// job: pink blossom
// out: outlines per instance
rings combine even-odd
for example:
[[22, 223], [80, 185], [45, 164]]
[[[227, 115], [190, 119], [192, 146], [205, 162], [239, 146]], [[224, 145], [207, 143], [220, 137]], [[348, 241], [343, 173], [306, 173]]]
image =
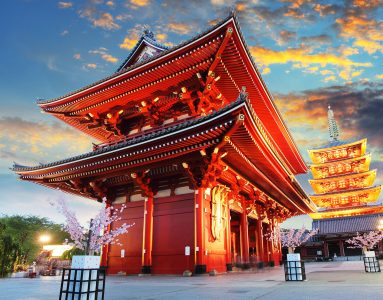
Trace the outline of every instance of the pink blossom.
[[[112, 207], [114, 206], [107, 207], [105, 197], [103, 200], [103, 204], [97, 215], [93, 218], [89, 228], [91, 235], [89, 238], [89, 252], [100, 252], [103, 245], [110, 244], [118, 244], [120, 245], [118, 237], [128, 232], [128, 228], [135, 224], [129, 225], [125, 223], [118, 227], [111, 230], [108, 230], [113, 223], [121, 220], [121, 214], [126, 207], [124, 203], [119, 210]], [[62, 229], [69, 233], [72, 240], [77, 248], [85, 250], [88, 238], [86, 234], [87, 230], [81, 226], [74, 212], [68, 209], [67, 203], [63, 198], [59, 198], [57, 203], [50, 203], [55, 206], [56, 206], [57, 210], [63, 214], [66, 220], [66, 223]]]
[[383, 239], [383, 231], [371, 231], [363, 234], [359, 234], [358, 231], [356, 236], [348, 240], [345, 241], [352, 246], [347, 247], [349, 248], [365, 248], [369, 250], [373, 249], [376, 244]]

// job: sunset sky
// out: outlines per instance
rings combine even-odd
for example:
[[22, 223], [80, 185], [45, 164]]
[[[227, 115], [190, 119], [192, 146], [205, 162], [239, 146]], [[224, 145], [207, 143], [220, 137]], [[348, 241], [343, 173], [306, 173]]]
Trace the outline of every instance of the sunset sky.
[[[15, 161], [26, 166], [55, 161], [91, 150], [92, 139], [58, 121], [53, 117], [40, 112], [35, 100], [55, 98], [111, 75], [126, 58], [147, 25], [155, 34], [157, 41], [172, 46], [191, 38], [228, 15], [230, 9], [236, 9], [243, 34], [255, 61], [304, 158], [308, 162], [307, 149], [328, 142], [327, 106], [332, 105], [340, 130], [342, 139], [368, 138], [368, 149], [373, 155], [372, 168], [378, 168], [377, 184], [382, 184], [383, 173], [383, 5], [381, 0], [348, 0], [344, 1], [288, 0], [272, 1], [264, 0], [242, 1], [203, 0], [191, 1], [166, 0], [162, 1], [146, 0], [99, 0], [77, 1], [12, 0], [2, 3], [0, 31], [3, 42], [0, 58], [0, 214], [34, 214], [62, 221], [47, 201], [64, 196], [83, 221], [90, 218], [97, 207], [96, 203], [21, 181], [9, 169]], [[310, 225], [309, 217], [301, 217], [289, 224]], [[298, 177], [307, 192], [312, 193], [307, 183], [308, 175]]]

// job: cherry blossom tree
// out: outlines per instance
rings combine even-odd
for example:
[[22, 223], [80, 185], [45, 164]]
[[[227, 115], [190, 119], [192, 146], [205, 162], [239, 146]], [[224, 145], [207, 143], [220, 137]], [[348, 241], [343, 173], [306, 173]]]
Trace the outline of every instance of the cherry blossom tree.
[[366, 252], [368, 250], [372, 250], [377, 243], [383, 239], [383, 231], [372, 231], [361, 234], [357, 233], [358, 234], [354, 237], [348, 240], [345, 241], [350, 245], [352, 245], [347, 247], [351, 248], [359, 248], [363, 249], [363, 252]]
[[304, 226], [300, 229], [296, 229], [292, 228], [288, 230], [282, 229], [277, 225], [272, 232], [266, 237], [273, 242], [281, 242], [282, 247], [286, 247], [289, 249], [289, 253], [293, 253], [295, 249], [309, 240], [313, 235], [317, 234], [318, 230], [307, 230]]
[[96, 216], [91, 221], [89, 231], [80, 224], [74, 212], [68, 208], [67, 202], [63, 198], [59, 198], [56, 202], [51, 202], [51, 205], [55, 206], [58, 211], [65, 217], [66, 223], [62, 229], [69, 233], [75, 247], [82, 250], [86, 250], [90, 253], [99, 253], [103, 245], [110, 244], [117, 244], [121, 245], [118, 238], [119, 236], [128, 232], [128, 229], [135, 224], [131, 225], [124, 223], [118, 227], [108, 231], [108, 227], [114, 222], [120, 221], [121, 219], [120, 215], [124, 210], [126, 206], [123, 204], [120, 209], [115, 209], [113, 206], [107, 207], [105, 198], [103, 198], [102, 206]]

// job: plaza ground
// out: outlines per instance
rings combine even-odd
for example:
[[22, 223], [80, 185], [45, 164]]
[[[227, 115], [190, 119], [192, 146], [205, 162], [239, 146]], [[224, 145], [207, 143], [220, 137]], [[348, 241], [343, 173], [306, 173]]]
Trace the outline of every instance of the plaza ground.
[[[243, 272], [214, 276], [195, 276], [188, 278], [177, 276], [149, 276], [145, 277], [131, 276], [107, 276], [105, 299], [148, 299], [217, 299], [221, 300], [232, 299], [347, 299], [383, 299], [383, 273], [364, 273], [363, 262], [358, 261], [350, 262], [306, 263], [307, 282], [284, 282], [283, 268], [277, 267], [256, 272]], [[60, 277], [42, 277], [35, 279], [0, 279], [0, 300], [24, 299], [26, 300], [57, 299], [60, 287]]]

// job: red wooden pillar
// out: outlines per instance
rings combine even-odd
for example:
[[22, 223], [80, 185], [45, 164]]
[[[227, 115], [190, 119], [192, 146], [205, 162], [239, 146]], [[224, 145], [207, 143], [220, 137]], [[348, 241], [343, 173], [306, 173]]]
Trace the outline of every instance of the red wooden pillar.
[[231, 235], [231, 221], [230, 206], [228, 201], [227, 203], [227, 209], [226, 236], [226, 265], [227, 271], [232, 271], [232, 266], [233, 268], [232, 261], [232, 254]]
[[196, 255], [195, 274], [201, 274], [206, 273], [205, 244], [204, 218], [204, 194], [205, 188], [198, 188], [196, 197], [195, 206], [195, 226], [196, 246], [195, 251]]
[[258, 262], [262, 263], [263, 261], [264, 246], [263, 241], [263, 227], [262, 222], [259, 218], [257, 221], [256, 228], [256, 244], [257, 258]]
[[323, 253], [325, 258], [328, 258], [329, 256], [329, 249], [327, 241], [324, 241], [323, 248]]
[[153, 201], [154, 203], [153, 195], [149, 195], [145, 200], [144, 209], [144, 217], [143, 236], [142, 259], [142, 267], [141, 272], [144, 274], [151, 274], [152, 258], [152, 254], [153, 232]]
[[345, 256], [344, 244], [343, 240], [339, 240], [340, 255], [341, 256]]
[[[107, 267], [108, 263], [108, 256], [109, 248], [109, 244], [105, 244], [104, 246], [103, 244], [101, 255], [101, 264], [99, 264], [103, 267]], [[109, 232], [110, 232], [110, 226], [111, 226], [110, 224], [106, 227], [108, 228], [104, 228], [105, 234]], [[106, 203], [106, 208], [110, 207], [110, 203], [108, 200]]]
[[269, 244], [269, 242], [266, 235], [268, 232], [268, 226], [270, 226], [266, 223], [264, 223], [263, 226], [263, 239], [264, 247], [263, 256], [263, 260], [267, 265], [269, 261], [270, 242]]
[[248, 220], [247, 216], [246, 209], [244, 209], [241, 215], [241, 242], [242, 262], [243, 268], [248, 268], [250, 267], [249, 254], [249, 243], [248, 224]]

